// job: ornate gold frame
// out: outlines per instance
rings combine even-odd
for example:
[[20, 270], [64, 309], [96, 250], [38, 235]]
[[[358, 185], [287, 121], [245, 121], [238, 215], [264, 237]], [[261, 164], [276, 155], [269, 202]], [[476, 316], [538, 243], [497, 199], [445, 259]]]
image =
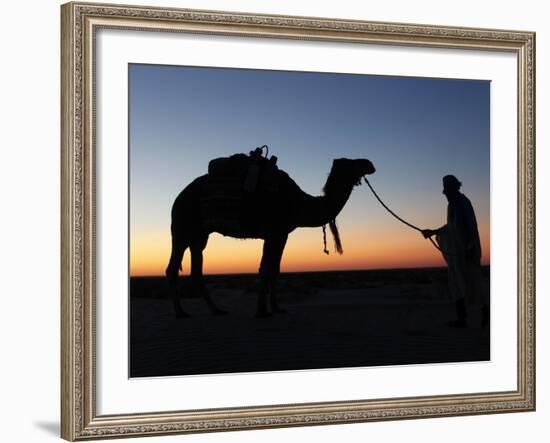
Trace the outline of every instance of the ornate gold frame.
[[[69, 3], [61, 6], [62, 144], [62, 210], [61, 386], [61, 436], [69, 441], [111, 437], [151, 435], [341, 423], [535, 410], [535, 34], [531, 32], [493, 30], [296, 17], [99, 4]], [[94, 218], [95, 193], [94, 188], [94, 32], [101, 27], [130, 29], [333, 41], [506, 51], [516, 53], [518, 61], [518, 313], [518, 378], [516, 391], [456, 395], [305, 404], [98, 416], [95, 409], [94, 264], [95, 239]]]

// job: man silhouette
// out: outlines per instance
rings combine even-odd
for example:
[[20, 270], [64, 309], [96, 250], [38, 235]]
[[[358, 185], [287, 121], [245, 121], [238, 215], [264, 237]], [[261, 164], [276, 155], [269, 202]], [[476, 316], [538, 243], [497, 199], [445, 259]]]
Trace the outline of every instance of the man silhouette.
[[485, 298], [486, 292], [481, 272], [481, 246], [474, 209], [469, 199], [460, 192], [461, 183], [454, 175], [446, 175], [443, 179], [443, 193], [448, 200], [447, 215], [447, 224], [435, 230], [427, 229], [421, 231], [425, 239], [435, 235], [448, 266], [449, 284], [450, 293], [456, 304], [457, 320], [449, 323], [450, 326], [459, 327], [467, 327], [468, 307], [482, 304], [482, 326], [487, 327], [489, 320], [489, 309]]

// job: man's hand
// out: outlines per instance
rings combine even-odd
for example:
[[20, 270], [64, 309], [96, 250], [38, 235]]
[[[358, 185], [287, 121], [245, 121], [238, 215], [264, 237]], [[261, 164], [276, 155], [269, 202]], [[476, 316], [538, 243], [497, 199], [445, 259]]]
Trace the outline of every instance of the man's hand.
[[421, 232], [424, 238], [426, 239], [436, 234], [436, 231], [428, 229], [424, 229], [426, 230], [422, 230]]

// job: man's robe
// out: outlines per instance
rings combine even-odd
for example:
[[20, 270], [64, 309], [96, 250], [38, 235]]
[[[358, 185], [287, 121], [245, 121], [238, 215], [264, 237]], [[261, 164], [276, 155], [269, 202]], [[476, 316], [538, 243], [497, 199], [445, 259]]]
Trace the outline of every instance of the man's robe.
[[481, 257], [481, 246], [475, 214], [471, 203], [467, 197], [460, 193], [458, 197], [449, 203], [447, 210], [447, 224], [439, 230], [436, 239], [442, 251], [443, 256], [448, 266], [450, 295], [453, 300], [465, 299], [468, 304], [474, 304], [485, 303], [485, 298], [488, 293], [487, 283], [481, 273], [480, 261]]

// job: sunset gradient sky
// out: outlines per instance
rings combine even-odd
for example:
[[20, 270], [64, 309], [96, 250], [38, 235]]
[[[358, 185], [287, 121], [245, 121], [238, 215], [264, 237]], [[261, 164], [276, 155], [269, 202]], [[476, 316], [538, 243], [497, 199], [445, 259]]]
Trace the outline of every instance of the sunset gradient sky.
[[[369, 158], [378, 170], [369, 179], [379, 194], [396, 213], [421, 228], [435, 228], [445, 224], [447, 203], [442, 193], [441, 178], [447, 174], [455, 174], [463, 183], [462, 192], [469, 197], [476, 211], [483, 251], [482, 263], [489, 264], [490, 156], [490, 82], [483, 81], [230, 69], [183, 67], [130, 64], [129, 71], [130, 127], [130, 275], [163, 275], [170, 253], [170, 209], [175, 197], [194, 178], [205, 173], [210, 159], [248, 150], [264, 144], [279, 158], [278, 166], [287, 172], [308, 193], [320, 195], [334, 158]], [[439, 252], [418, 233], [395, 220], [376, 201], [367, 186], [357, 187], [337, 220], [344, 248], [344, 255], [334, 254], [329, 233], [330, 256], [324, 255], [321, 228], [301, 228], [290, 235], [282, 261], [282, 272], [329, 270], [443, 266], [444, 262]], [[205, 252], [204, 271], [211, 274], [257, 272], [262, 244], [260, 240], [237, 240], [212, 233]], [[184, 274], [189, 272], [189, 253], [184, 256]]]

